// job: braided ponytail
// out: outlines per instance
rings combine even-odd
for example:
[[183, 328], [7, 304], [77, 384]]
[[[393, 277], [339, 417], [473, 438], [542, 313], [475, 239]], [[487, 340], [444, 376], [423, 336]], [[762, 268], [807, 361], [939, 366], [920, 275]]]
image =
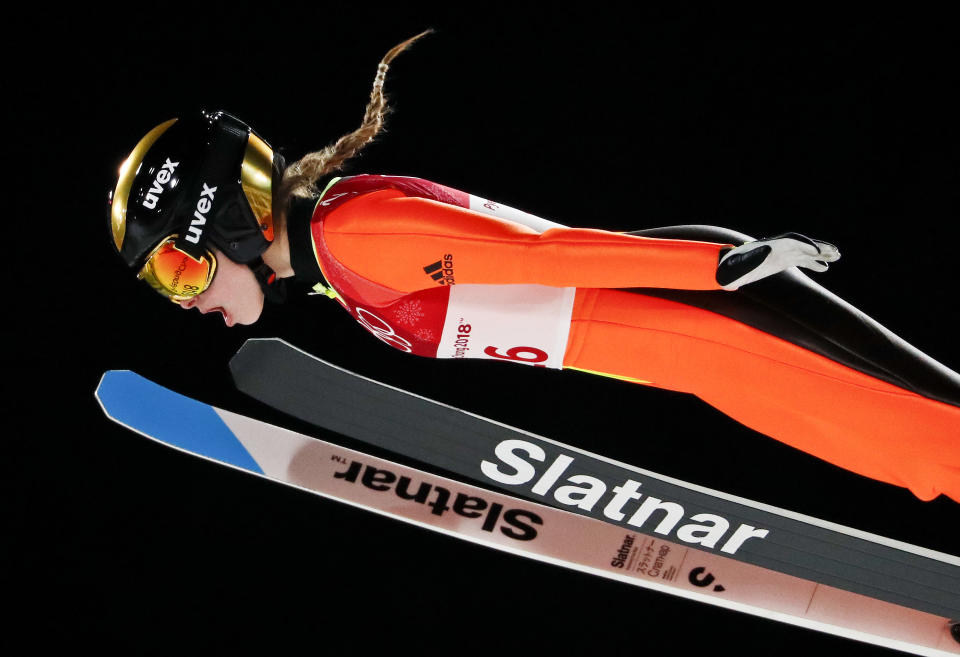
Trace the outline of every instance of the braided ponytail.
[[427, 30], [395, 46], [384, 56], [379, 65], [361, 126], [357, 129], [319, 151], [309, 153], [286, 168], [275, 202], [275, 207], [285, 209], [293, 196], [309, 197], [319, 193], [316, 183], [321, 177], [339, 169], [365, 146], [372, 141], [383, 128], [385, 116], [389, 110], [383, 88], [387, 71], [392, 60], [416, 41], [433, 30]]

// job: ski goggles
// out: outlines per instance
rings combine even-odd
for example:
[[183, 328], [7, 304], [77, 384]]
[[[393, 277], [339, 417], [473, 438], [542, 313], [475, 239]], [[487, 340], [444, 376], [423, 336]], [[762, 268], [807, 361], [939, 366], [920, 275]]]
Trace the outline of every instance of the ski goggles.
[[215, 275], [217, 264], [216, 258], [212, 252], [206, 249], [198, 260], [176, 247], [177, 235], [174, 234], [164, 240], [153, 249], [137, 276], [148, 284], [155, 290], [176, 304], [201, 294], [209, 287]]

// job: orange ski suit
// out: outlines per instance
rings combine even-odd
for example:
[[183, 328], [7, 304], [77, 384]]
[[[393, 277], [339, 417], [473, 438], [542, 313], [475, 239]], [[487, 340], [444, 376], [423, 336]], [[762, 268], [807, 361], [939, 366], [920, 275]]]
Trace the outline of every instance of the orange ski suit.
[[[748, 427], [851, 471], [909, 489], [925, 501], [943, 493], [960, 502], [960, 378], [794, 270], [731, 292], [721, 291], [714, 278], [721, 251], [750, 238], [724, 229], [692, 226], [639, 231], [642, 235], [565, 227], [428, 181], [388, 176], [358, 176], [333, 182], [312, 207], [309, 222], [312, 253], [333, 295], [374, 335], [398, 349], [435, 357], [484, 357], [581, 370], [695, 395]], [[477, 337], [485, 318], [490, 338]], [[791, 306], [792, 300], [803, 306], [799, 318]], [[539, 335], [548, 336], [540, 347], [531, 342]], [[532, 328], [525, 335], [519, 324], [529, 321]], [[704, 235], [718, 239], [690, 239], [683, 235]], [[539, 308], [540, 291], [549, 301]]]

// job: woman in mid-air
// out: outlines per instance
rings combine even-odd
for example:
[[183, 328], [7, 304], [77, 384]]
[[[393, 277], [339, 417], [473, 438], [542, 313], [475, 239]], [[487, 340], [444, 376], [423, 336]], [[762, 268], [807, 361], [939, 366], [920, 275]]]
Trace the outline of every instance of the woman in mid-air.
[[336, 301], [376, 337], [397, 349], [422, 356], [505, 360], [541, 367], [575, 369], [695, 395], [745, 425], [849, 470], [906, 488], [925, 501], [943, 493], [960, 502], [960, 377], [809, 279], [797, 267], [823, 272], [840, 255], [835, 246], [792, 233], [762, 240], [713, 226], [676, 226], [625, 233], [571, 228], [427, 180], [383, 175], [330, 176], [380, 132], [386, 107], [383, 86], [388, 64], [420, 35], [393, 48], [381, 61], [361, 127], [331, 145], [284, 168], [283, 159], [244, 123], [222, 111], [170, 120], [149, 131], [125, 161], [111, 199], [111, 228], [117, 252], [142, 280], [182, 307], [221, 312], [227, 325], [255, 323], [266, 299], [279, 299], [282, 279], [296, 276]]

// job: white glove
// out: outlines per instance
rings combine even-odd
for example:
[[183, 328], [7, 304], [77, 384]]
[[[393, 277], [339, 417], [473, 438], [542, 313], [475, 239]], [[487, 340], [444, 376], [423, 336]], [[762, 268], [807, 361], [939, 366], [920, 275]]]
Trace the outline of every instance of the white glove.
[[722, 256], [717, 269], [716, 280], [726, 290], [735, 290], [742, 286], [781, 272], [795, 266], [820, 272], [828, 270], [828, 263], [840, 259], [840, 253], [836, 246], [828, 243], [811, 239], [797, 233], [787, 233], [782, 235], [746, 243], [732, 249]]

